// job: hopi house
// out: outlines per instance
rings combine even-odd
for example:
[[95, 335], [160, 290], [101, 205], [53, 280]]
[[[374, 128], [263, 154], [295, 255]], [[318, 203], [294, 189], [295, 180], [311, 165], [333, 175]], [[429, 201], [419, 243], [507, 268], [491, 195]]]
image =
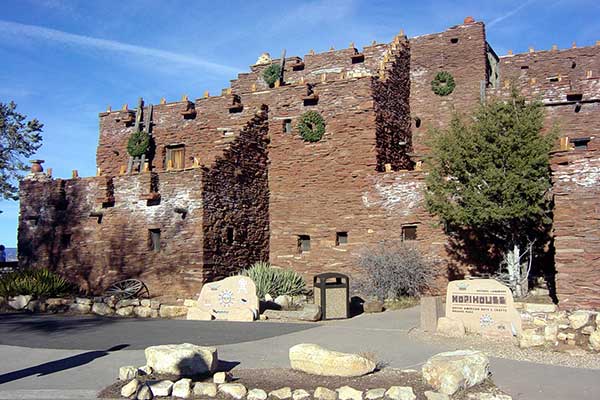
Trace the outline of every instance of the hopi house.
[[[380, 43], [285, 58], [282, 80], [269, 87], [263, 78], [263, 69], [282, 60], [263, 57], [245, 73], [239, 74], [221, 94], [172, 102], [99, 113], [98, 176], [56, 180], [43, 173], [33, 174], [20, 185], [19, 262], [32, 267], [48, 267], [74, 280], [91, 292], [99, 292], [116, 280], [133, 277], [144, 280], [153, 294], [193, 295], [204, 282], [225, 277], [260, 260], [296, 270], [310, 282], [316, 273], [338, 271], [357, 277], [356, 255], [364, 248], [388, 240], [410, 241], [438, 262], [440, 291], [448, 280], [468, 274], [470, 266], [453, 259], [443, 227], [423, 208], [425, 138], [429, 129], [447, 126], [453, 111], [468, 113], [488, 97], [507, 96], [513, 83], [528, 97], [542, 99], [546, 109], [547, 128], [558, 122], [562, 132], [561, 150], [552, 153], [554, 204], [551, 255], [559, 301], [568, 306], [600, 306], [600, 45], [497, 55], [487, 42], [484, 23], [469, 19], [442, 32], [408, 39], [402, 32], [389, 43]], [[152, 133], [152, 147], [140, 172], [129, 173], [127, 143], [137, 124]], [[327, 126], [319, 141], [307, 142], [300, 136], [296, 124], [308, 110], [317, 111]], [[442, 97], [432, 91], [432, 81], [441, 70], [450, 73], [456, 83], [453, 92]]]

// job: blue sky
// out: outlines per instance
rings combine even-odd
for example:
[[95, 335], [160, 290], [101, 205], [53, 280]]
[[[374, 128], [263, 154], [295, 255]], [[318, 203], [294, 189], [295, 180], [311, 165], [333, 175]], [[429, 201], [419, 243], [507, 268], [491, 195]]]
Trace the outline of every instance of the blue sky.
[[[94, 175], [98, 132], [98, 114], [110, 105], [116, 110], [126, 103], [133, 107], [139, 96], [156, 104], [163, 96], [169, 101], [179, 100], [184, 93], [195, 99], [206, 90], [216, 94], [266, 50], [276, 58], [285, 47], [288, 55], [304, 55], [310, 50], [325, 51], [331, 47], [346, 48], [351, 41], [360, 47], [373, 41], [389, 41], [402, 28], [409, 37], [441, 31], [462, 22], [467, 14], [487, 23], [487, 39], [499, 55], [506, 54], [508, 49], [523, 53], [529, 46], [547, 50], [554, 44], [566, 49], [574, 41], [581, 46], [594, 44], [600, 37], [600, 2], [596, 0], [577, 0], [413, 1], [326, 0], [304, 1], [146, 1], [140, 0], [114, 1], [2, 0], [0, 19], [0, 102], [16, 101], [19, 111], [44, 122], [44, 144], [36, 157], [46, 160], [45, 167], [51, 167], [56, 177], [69, 177], [73, 169], [78, 169], [81, 176]], [[0, 243], [15, 247], [18, 210], [17, 202], [0, 201]]]

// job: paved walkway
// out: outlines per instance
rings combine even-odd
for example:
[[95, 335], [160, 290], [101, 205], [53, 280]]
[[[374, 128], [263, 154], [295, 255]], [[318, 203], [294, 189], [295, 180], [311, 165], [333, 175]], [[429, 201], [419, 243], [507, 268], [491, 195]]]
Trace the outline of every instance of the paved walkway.
[[[418, 324], [418, 308], [361, 316], [348, 320], [316, 324], [246, 323], [146, 320], [121, 320], [85, 317], [78, 318], [38, 316], [30, 317], [0, 316], [0, 399], [70, 399], [93, 398], [95, 393], [115, 380], [118, 367], [122, 365], [144, 365], [143, 348], [151, 344], [188, 342], [207, 345], [217, 345], [220, 357], [229, 367], [246, 368], [280, 367], [288, 365], [288, 349], [293, 345], [304, 342], [317, 343], [339, 351], [359, 351], [372, 352], [391, 367], [402, 368], [418, 368], [429, 356], [442, 351], [454, 350], [451, 346], [427, 344], [410, 338], [407, 332]], [[596, 400], [600, 397], [600, 371], [560, 367], [492, 358], [493, 379], [497, 385], [511, 394], [515, 400], [563, 400], [567, 399]]]

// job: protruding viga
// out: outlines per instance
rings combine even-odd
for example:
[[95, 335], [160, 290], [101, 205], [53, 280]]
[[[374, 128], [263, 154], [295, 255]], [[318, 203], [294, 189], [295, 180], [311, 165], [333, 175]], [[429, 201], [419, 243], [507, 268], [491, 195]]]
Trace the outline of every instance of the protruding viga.
[[334, 376], [355, 377], [364, 375], [373, 372], [376, 367], [376, 363], [368, 358], [355, 354], [344, 353], [328, 350], [315, 344], [299, 344], [289, 349], [289, 356], [292, 369], [315, 375], [328, 376]]

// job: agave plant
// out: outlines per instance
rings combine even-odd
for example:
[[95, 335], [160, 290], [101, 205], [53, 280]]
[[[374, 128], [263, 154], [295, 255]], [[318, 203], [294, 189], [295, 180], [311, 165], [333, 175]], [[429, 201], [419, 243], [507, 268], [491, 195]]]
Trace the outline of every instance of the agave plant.
[[75, 288], [73, 284], [57, 274], [46, 269], [27, 269], [6, 274], [0, 278], [0, 296], [31, 295], [35, 297], [48, 297], [65, 295], [73, 292]]
[[302, 293], [305, 287], [305, 283], [301, 275], [292, 270], [286, 270], [273, 267], [267, 262], [260, 261], [255, 263], [249, 268], [241, 271], [240, 275], [247, 276], [251, 278], [256, 284], [258, 297], [262, 299], [268, 294], [272, 296], [287, 295], [296, 295]]

